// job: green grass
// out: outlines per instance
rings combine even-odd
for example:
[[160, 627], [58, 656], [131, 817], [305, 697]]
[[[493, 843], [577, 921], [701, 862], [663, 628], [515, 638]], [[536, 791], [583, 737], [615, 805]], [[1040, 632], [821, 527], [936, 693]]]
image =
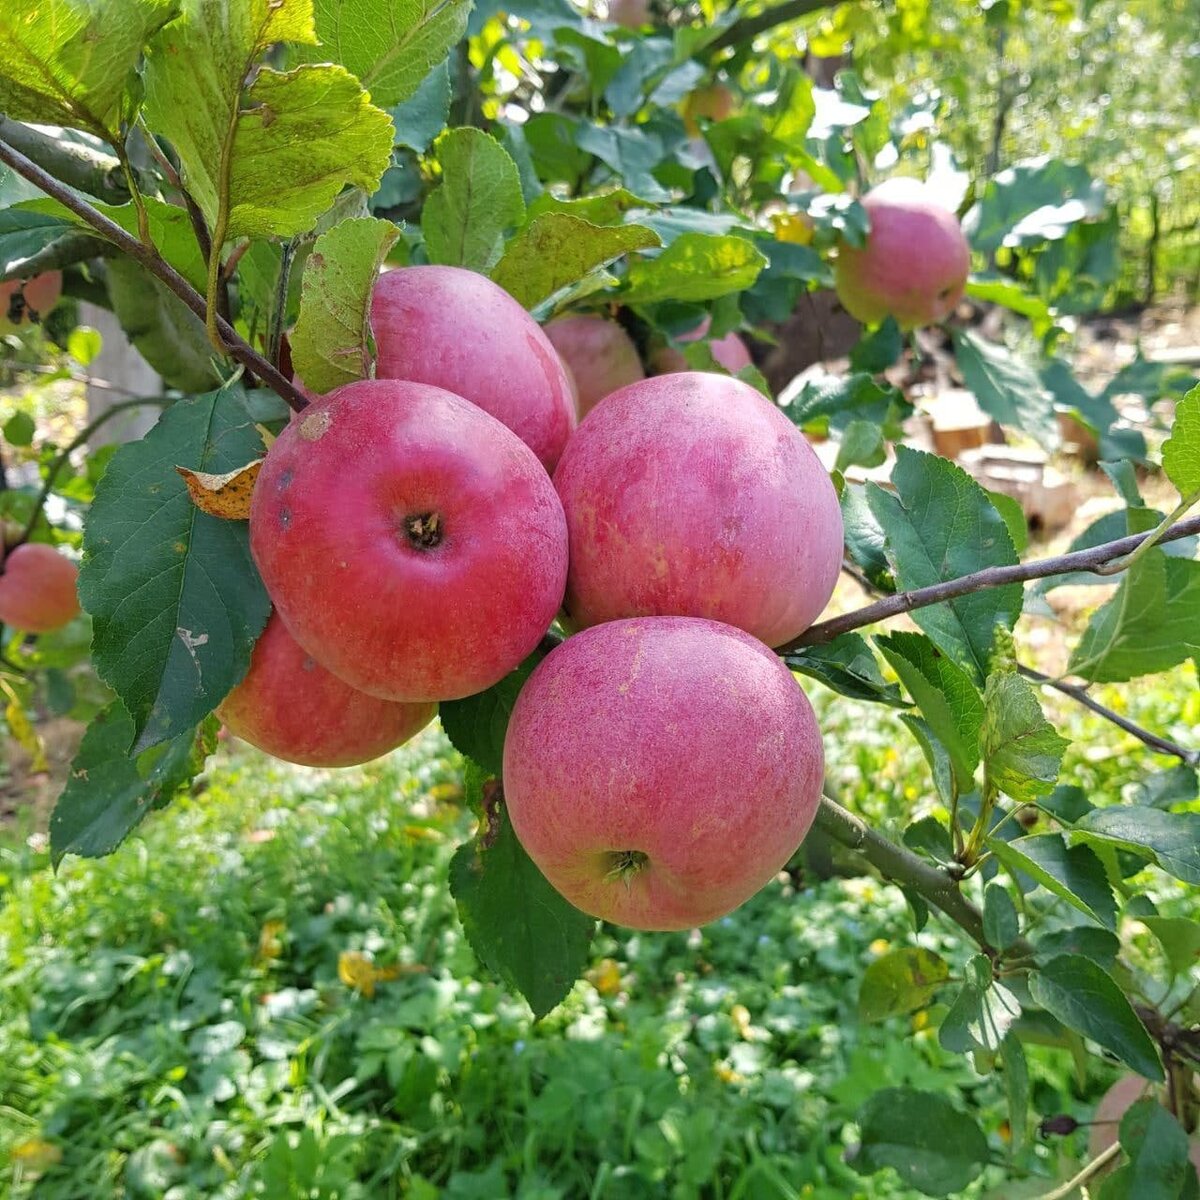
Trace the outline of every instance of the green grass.
[[[55, 876], [37, 839], [0, 850], [0, 1181], [0, 1195], [55, 1200], [116, 1197], [426, 1198], [634, 1198], [886, 1200], [913, 1195], [888, 1174], [862, 1179], [845, 1162], [858, 1106], [878, 1087], [902, 1084], [942, 1091], [972, 1110], [990, 1137], [997, 1164], [968, 1196], [1007, 1195], [1005, 1179], [1031, 1169], [1047, 1175], [1080, 1147], [1074, 1139], [1036, 1145], [1007, 1169], [1002, 1087], [904, 1020], [863, 1027], [854, 1017], [858, 982], [867, 963], [887, 945], [922, 943], [961, 963], [966, 947], [933, 924], [915, 936], [901, 893], [869, 879], [779, 880], [733, 916], [691, 935], [633, 935], [605, 929], [596, 940], [594, 968], [561, 1008], [536, 1027], [522, 1002], [480, 971], [458, 925], [444, 880], [449, 857], [470, 826], [459, 806], [459, 764], [436, 729], [387, 760], [358, 771], [321, 773], [290, 769], [250, 753], [222, 756], [200, 794], [152, 817], [119, 853], [101, 862], [67, 861]], [[896, 828], [934, 803], [917, 750], [891, 718], [819, 698], [833, 778], [852, 804]], [[1073, 762], [1094, 794], [1114, 793], [1142, 760], [1091, 720], [1072, 714]], [[1034, 1052], [1034, 1112], [1086, 1112], [1113, 1069], [1097, 1064], [1087, 1081], [1074, 1081], [1065, 1054]], [[1170, 679], [1136, 707], [1142, 719], [1185, 736]], [[349, 955], [365, 956], [383, 975], [371, 996], [355, 985]]]

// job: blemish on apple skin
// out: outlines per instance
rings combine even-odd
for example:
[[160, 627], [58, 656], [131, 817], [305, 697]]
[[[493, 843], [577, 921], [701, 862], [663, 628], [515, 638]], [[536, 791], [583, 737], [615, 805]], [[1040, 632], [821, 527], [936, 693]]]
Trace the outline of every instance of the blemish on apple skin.
[[298, 428], [299, 435], [304, 439], [311, 442], [319, 440], [329, 429], [332, 424], [332, 416], [328, 410], [321, 410], [305, 416], [301, 421]]
[[291, 516], [290, 509], [286, 507], [282, 507], [279, 512], [278, 520], [281, 528], [286, 529], [290, 526]]

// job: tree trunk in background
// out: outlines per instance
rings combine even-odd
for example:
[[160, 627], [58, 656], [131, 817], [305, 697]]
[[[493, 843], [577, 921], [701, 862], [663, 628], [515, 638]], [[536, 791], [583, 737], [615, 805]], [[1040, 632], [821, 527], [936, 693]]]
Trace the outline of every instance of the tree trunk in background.
[[1156, 293], [1156, 283], [1161, 224], [1160, 202], [1157, 192], [1152, 191], [1150, 197], [1151, 231], [1146, 253], [1146, 269], [1147, 273], [1144, 296], [1144, 305], [1149, 308], [1154, 302]]
[[[118, 402], [135, 396], [154, 396], [163, 393], [162, 380], [129, 341], [112, 312], [83, 301], [79, 306], [80, 322], [96, 329], [103, 338], [102, 350], [88, 367], [88, 374], [121, 390], [111, 390], [90, 386], [86, 388], [87, 414], [90, 423]], [[122, 414], [105, 423], [90, 440], [89, 451], [108, 444], [135, 440], [143, 436], [157, 420], [160, 411], [148, 406]]]

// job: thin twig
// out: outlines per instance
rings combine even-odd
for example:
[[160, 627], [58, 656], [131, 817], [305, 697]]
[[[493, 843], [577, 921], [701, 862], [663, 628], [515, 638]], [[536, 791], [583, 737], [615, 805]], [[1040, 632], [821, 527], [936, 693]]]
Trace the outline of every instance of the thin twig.
[[272, 364], [279, 365], [283, 332], [286, 321], [287, 300], [290, 287], [290, 277], [296, 249], [295, 239], [284, 242], [281, 248], [281, 258], [272, 307], [269, 315], [267, 331], [266, 356]]
[[69, 380], [83, 385], [132, 397], [137, 394], [134, 390], [78, 372], [68, 371], [62, 368], [46, 364], [20, 363], [7, 364], [14, 373], [30, 373], [50, 375], [58, 379]]
[[[1078, 571], [1093, 571], [1095, 567], [1133, 553], [1152, 533], [1142, 533], [1063, 555], [1011, 565], [990, 567], [971, 574], [907, 592], [893, 594], [865, 607], [814, 625], [792, 641], [777, 648], [777, 653], [784, 654], [808, 645], [823, 644], [844, 633], [917, 609], [990, 588]], [[1172, 526], [1156, 540], [1161, 544], [1200, 533], [1200, 517], [1193, 517]]]
[[55, 458], [48, 469], [45, 481], [35, 501], [32, 512], [19, 538], [9, 547], [9, 551], [26, 542], [31, 537], [58, 475], [69, 460], [72, 453], [85, 444], [98, 429], [115, 415], [134, 408], [155, 405], [162, 407], [172, 402], [170, 397], [141, 397], [123, 401], [113, 405], [82, 429]]
[[749, 42], [759, 35], [779, 25], [787, 23], [824, 8], [831, 7], [840, 0], [790, 0], [790, 2], [778, 4], [754, 16], [740, 19], [710, 44], [710, 49], [717, 50]]
[[148, 246], [100, 213], [95, 208], [4, 141], [0, 141], [0, 160], [68, 208], [157, 277], [202, 320], [213, 325], [220, 336], [223, 350], [261, 379], [296, 411], [301, 411], [309, 403], [295, 386], [274, 366], [243, 341], [229, 322], [216, 313], [210, 314], [204, 298], [172, 267], [167, 263], [153, 246]]
[[1053, 678], [1031, 668], [1022, 666], [1019, 671], [1027, 678], [1044, 686], [1050, 687], [1071, 698], [1138, 739], [1144, 744], [1158, 752], [1175, 756], [1191, 767], [1200, 766], [1200, 751], [1187, 749], [1181, 745], [1148, 730], [1100, 703], [1090, 696], [1085, 688]]
[[1089, 1162], [1074, 1176], [1050, 1192], [1044, 1194], [1036, 1200], [1065, 1200], [1117, 1158], [1122, 1150], [1119, 1140], [1114, 1143]]

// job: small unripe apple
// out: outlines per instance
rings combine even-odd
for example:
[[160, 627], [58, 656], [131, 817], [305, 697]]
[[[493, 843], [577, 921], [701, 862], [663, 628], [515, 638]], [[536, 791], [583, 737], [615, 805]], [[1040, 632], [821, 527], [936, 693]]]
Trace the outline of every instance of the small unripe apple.
[[702, 118], [717, 122], [725, 120], [732, 115], [735, 105], [735, 99], [732, 91], [723, 83], [713, 83], [697, 89], [687, 95], [683, 104], [683, 115], [686, 132], [694, 136], [699, 132], [698, 119]]
[[566, 364], [576, 384], [579, 418], [583, 417], [605, 396], [617, 389], [644, 378], [645, 374], [636, 347], [624, 329], [615, 322], [595, 315], [579, 314], [556, 318], [544, 327], [547, 336]]
[[563, 897], [586, 913], [635, 929], [682, 930], [717, 919], [750, 898], [785, 865], [806, 835], [818, 807], [823, 777], [823, 750], [815, 717], [804, 693], [780, 659], [748, 635], [714, 621], [659, 617], [611, 622], [575, 635], [555, 649], [535, 670], [517, 698], [506, 735], [503, 762], [504, 793], [515, 833], [534, 862]]
[[0, 564], [0, 622], [27, 633], [46, 633], [64, 626], [80, 612], [76, 589], [78, 570], [75, 564], [52, 546], [41, 543], [25, 543], [9, 551]]
[[[732, 331], [722, 337], [710, 340], [709, 347], [715, 361], [732, 374], [736, 374], [753, 361], [746, 344], [736, 332]], [[651, 365], [655, 374], [667, 374], [691, 370], [682, 352], [672, 346], [663, 344], [651, 356]], [[711, 326], [711, 316], [705, 315], [701, 322], [693, 329], [679, 336], [674, 340], [685, 344], [700, 340], [706, 336]]]
[[298, 764], [322, 767], [344, 767], [370, 761], [391, 751], [423, 729], [437, 713], [436, 703], [402, 703], [375, 698], [355, 689], [325, 669], [301, 648], [274, 612], [253, 650], [247, 674], [216, 710], [230, 732], [275, 757]]
[[319, 663], [357, 689], [389, 700], [430, 701], [468, 696], [498, 681], [532, 651], [557, 614], [564, 588], [567, 550], [565, 520], [552, 483], [530, 449], [484, 410], [444, 390], [406, 381], [365, 380], [342, 387], [296, 415], [269, 448], [254, 489], [250, 526], [251, 549], [276, 610], [295, 638]]
[[384, 272], [376, 283], [371, 304], [371, 325], [377, 348], [376, 376], [381, 379], [409, 380], [445, 389], [474, 403], [504, 424], [532, 449], [548, 471], [552, 471], [576, 422], [571, 389], [560, 358], [539, 325], [511, 295], [482, 275], [456, 267], [436, 265], [407, 267]]
[[688, 372], [655, 377], [623, 388], [601, 401], [573, 437], [553, 478], [566, 513], [571, 544], [566, 608], [580, 628], [624, 617], [659, 615], [706, 617], [740, 627], [769, 645], [781, 645], [807, 628], [828, 602], [842, 564], [843, 530], [837, 492], [809, 443], [782, 412], [746, 383], [713, 373]]
[[865, 246], [858, 248], [842, 243], [835, 266], [835, 281], [839, 299], [851, 315], [869, 325], [892, 315], [904, 330], [944, 321], [953, 311], [964, 294], [970, 268], [970, 249], [956, 215], [932, 199], [926, 187], [914, 179], [896, 178], [877, 186], [861, 200], [870, 218], [870, 230]]
[[628, 29], [641, 29], [650, 22], [650, 9], [648, 0], [609, 0], [608, 7], [608, 19], [612, 22]]
[[62, 291], [62, 271], [55, 270], [42, 273], [28, 280], [10, 280], [0, 284], [0, 333], [43, 321], [58, 302]]

